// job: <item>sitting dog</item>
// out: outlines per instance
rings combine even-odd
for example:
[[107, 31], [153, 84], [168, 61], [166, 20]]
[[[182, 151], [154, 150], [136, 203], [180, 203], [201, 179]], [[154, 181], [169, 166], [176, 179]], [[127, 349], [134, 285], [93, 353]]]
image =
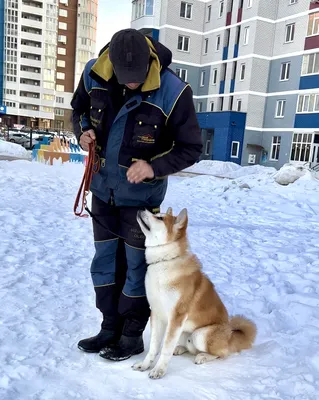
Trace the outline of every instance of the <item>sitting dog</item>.
[[149, 373], [149, 378], [156, 379], [164, 376], [172, 355], [179, 355], [188, 352], [195, 355], [195, 364], [201, 364], [216, 358], [225, 358], [230, 354], [251, 348], [256, 336], [256, 327], [254, 323], [240, 315], [229, 318], [227, 311], [216, 291], [213, 284], [201, 270], [201, 265], [197, 257], [190, 252], [186, 233], [188, 221], [187, 209], [183, 209], [177, 217], [173, 216], [171, 207], [166, 214], [153, 215], [150, 211], [139, 211], [137, 217], [138, 222], [146, 238], [146, 260], [149, 265], [145, 280], [147, 297], [151, 308], [151, 338], [149, 351], [144, 360], [133, 365], [134, 370], [144, 371], [150, 368], [159, 352], [164, 337], [161, 354], [155, 366]]

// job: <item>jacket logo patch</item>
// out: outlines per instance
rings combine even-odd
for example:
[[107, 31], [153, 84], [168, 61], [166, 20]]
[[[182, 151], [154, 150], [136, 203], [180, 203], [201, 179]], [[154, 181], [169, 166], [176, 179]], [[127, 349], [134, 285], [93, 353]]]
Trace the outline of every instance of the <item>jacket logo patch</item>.
[[137, 138], [137, 142], [147, 144], [154, 144], [155, 142], [155, 138], [150, 134], [146, 134], [144, 135], [139, 135]]

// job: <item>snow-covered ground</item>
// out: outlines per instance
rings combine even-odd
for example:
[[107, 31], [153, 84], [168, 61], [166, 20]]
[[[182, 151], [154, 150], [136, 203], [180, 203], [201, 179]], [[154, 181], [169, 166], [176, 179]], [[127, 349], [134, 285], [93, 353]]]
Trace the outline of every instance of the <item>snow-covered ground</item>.
[[[74, 199], [83, 173], [83, 165], [71, 164], [49, 166], [25, 161], [4, 162], [0, 163], [0, 184], [2, 191], [0, 214], [0, 382], [0, 400], [91, 400], [102, 399], [247, 400], [251, 399], [310, 400], [318, 399], [319, 387], [319, 181], [306, 175], [289, 186], [281, 186], [274, 182], [274, 174], [261, 168], [234, 180], [217, 178], [212, 176], [184, 177], [172, 177], [163, 209], [171, 205], [177, 213], [183, 207], [188, 207], [190, 219], [189, 235], [192, 248], [202, 262], [206, 273], [210, 276], [231, 314], [242, 313], [256, 322], [258, 329], [256, 344], [252, 350], [218, 361], [199, 366], [193, 364], [192, 357], [185, 355], [173, 358], [167, 375], [160, 381], [150, 381], [146, 373], [134, 372], [130, 367], [141, 355], [120, 363], [108, 362], [95, 354], [84, 354], [77, 349], [78, 340], [99, 330], [100, 317], [94, 306], [94, 298], [89, 271], [90, 262], [94, 252], [90, 219], [75, 218], [72, 211]], [[149, 334], [148, 328], [145, 337], [148, 348]]]
[[30, 158], [30, 152], [28, 151], [22, 146], [18, 144], [9, 142], [4, 140], [0, 139], [0, 156], [7, 156], [21, 158], [26, 158], [26, 159]]

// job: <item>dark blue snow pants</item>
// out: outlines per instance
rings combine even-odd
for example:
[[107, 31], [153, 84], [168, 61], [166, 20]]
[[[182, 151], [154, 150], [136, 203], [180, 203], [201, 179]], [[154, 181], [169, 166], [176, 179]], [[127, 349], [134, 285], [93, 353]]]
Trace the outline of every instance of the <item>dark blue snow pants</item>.
[[[95, 254], [91, 266], [91, 274], [96, 296], [96, 305], [103, 315], [103, 328], [120, 331], [127, 336], [139, 336], [144, 330], [150, 314], [149, 306], [147, 301], [144, 282], [147, 267], [145, 259], [144, 235], [141, 231], [136, 219], [138, 207], [116, 207], [108, 204], [93, 195], [92, 200], [93, 227], [95, 247]], [[149, 210], [157, 213], [160, 209], [150, 209]]]

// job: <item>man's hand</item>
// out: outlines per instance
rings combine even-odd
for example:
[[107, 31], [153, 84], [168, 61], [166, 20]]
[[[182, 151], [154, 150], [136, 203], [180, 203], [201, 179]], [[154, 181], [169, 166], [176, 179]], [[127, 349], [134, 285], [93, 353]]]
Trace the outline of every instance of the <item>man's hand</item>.
[[154, 177], [154, 172], [152, 166], [145, 161], [143, 160], [139, 160], [135, 162], [134, 162], [127, 172], [127, 178], [130, 183], [134, 183], [136, 184], [140, 183], [145, 179], [153, 179]]
[[91, 129], [89, 130], [84, 132], [80, 137], [80, 144], [83, 149], [83, 150], [87, 151], [89, 150], [89, 146], [96, 138], [95, 132]]

